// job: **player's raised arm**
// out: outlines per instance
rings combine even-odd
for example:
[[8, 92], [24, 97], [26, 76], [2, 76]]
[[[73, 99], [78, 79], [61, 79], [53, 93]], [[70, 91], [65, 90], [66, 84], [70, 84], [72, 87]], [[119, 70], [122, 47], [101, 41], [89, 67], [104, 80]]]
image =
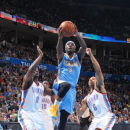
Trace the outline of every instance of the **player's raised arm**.
[[77, 25], [73, 25], [75, 26], [75, 34], [74, 34], [77, 38], [79, 42], [81, 47], [79, 48], [78, 55], [77, 53], [80, 63], [83, 57], [84, 57], [87, 46], [83, 38], [78, 34], [78, 30], [76, 26]]
[[33, 81], [32, 77], [33, 79], [33, 74], [36, 69], [38, 66], [43, 56], [43, 53], [39, 47], [40, 46], [37, 46], [37, 50], [39, 54], [37, 58], [31, 65], [28, 70], [26, 75], [24, 76], [22, 88], [24, 89], [22, 90], [25, 90], [29, 88]]
[[104, 87], [104, 80], [102, 72], [100, 66], [98, 62], [93, 55], [90, 48], [87, 48], [86, 51], [87, 54], [89, 55], [92, 62], [93, 66], [95, 70], [96, 84], [98, 88], [101, 93], [106, 93], [106, 91]]
[[[62, 40], [63, 36], [62, 31], [62, 27], [59, 27], [58, 30], [58, 41], [56, 49], [57, 51], [57, 59], [60, 60], [62, 59], [64, 54], [63, 51], [63, 44]], [[59, 61], [58, 60], [58, 62], [59, 62]]]

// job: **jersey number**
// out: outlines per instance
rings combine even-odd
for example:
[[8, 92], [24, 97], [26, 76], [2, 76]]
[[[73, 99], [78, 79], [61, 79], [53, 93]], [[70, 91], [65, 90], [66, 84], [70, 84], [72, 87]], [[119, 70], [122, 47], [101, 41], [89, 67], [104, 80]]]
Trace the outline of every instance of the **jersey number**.
[[39, 100], [39, 96], [37, 96], [36, 98], [36, 102], [37, 104]]
[[47, 104], [42, 104], [42, 109], [47, 109]]
[[93, 107], [96, 112], [97, 110], [97, 106], [96, 108], [95, 104], [93, 104]]

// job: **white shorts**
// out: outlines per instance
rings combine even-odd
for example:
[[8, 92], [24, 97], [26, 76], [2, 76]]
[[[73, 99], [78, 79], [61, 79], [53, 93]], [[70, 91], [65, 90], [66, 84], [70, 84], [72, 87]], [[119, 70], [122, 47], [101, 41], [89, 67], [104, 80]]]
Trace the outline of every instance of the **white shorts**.
[[112, 126], [113, 127], [116, 120], [115, 119], [115, 114], [111, 113], [107, 112], [109, 113], [106, 113], [103, 117], [97, 118], [95, 117], [92, 121], [90, 125], [88, 130], [96, 130], [94, 129], [98, 128], [102, 130], [112, 130]]
[[48, 115], [43, 114], [45, 113], [39, 112], [42, 117], [46, 130], [54, 130], [53, 126], [53, 122], [51, 117]]
[[44, 123], [43, 122], [42, 118], [39, 112], [37, 111], [38, 112], [33, 112], [25, 111], [22, 109], [18, 111], [18, 121], [20, 124], [23, 130], [46, 130], [45, 127]]

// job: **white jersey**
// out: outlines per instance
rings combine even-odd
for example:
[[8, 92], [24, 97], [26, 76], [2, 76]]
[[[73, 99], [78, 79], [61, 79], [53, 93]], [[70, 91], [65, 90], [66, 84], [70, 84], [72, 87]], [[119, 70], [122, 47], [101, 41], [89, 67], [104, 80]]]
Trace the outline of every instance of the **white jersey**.
[[89, 108], [87, 106], [87, 108], [84, 113], [83, 112], [82, 118], [85, 118], [90, 116]]
[[107, 96], [107, 94], [104, 94], [100, 93], [94, 89], [92, 93], [87, 95], [87, 102], [88, 106], [92, 113], [93, 113], [94, 117], [101, 117], [105, 115], [103, 114], [106, 114], [108, 112], [112, 113], [111, 110], [111, 109]]
[[38, 87], [34, 81], [31, 86], [26, 90], [22, 90], [21, 105], [20, 109], [22, 109], [26, 111], [36, 112], [40, 107], [44, 91], [44, 88], [42, 84], [40, 82]]
[[45, 115], [49, 115], [49, 111], [51, 107], [52, 103], [51, 101], [51, 97], [47, 95], [45, 96], [43, 96], [42, 99], [41, 105], [39, 109], [39, 112], [41, 112]]

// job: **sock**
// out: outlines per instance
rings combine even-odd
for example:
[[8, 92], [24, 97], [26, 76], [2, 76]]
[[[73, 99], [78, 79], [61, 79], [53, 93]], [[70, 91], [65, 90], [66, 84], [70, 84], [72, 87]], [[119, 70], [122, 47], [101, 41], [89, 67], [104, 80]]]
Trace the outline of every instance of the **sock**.
[[54, 105], [60, 106], [58, 105], [60, 105], [60, 101], [58, 101], [55, 99]]

